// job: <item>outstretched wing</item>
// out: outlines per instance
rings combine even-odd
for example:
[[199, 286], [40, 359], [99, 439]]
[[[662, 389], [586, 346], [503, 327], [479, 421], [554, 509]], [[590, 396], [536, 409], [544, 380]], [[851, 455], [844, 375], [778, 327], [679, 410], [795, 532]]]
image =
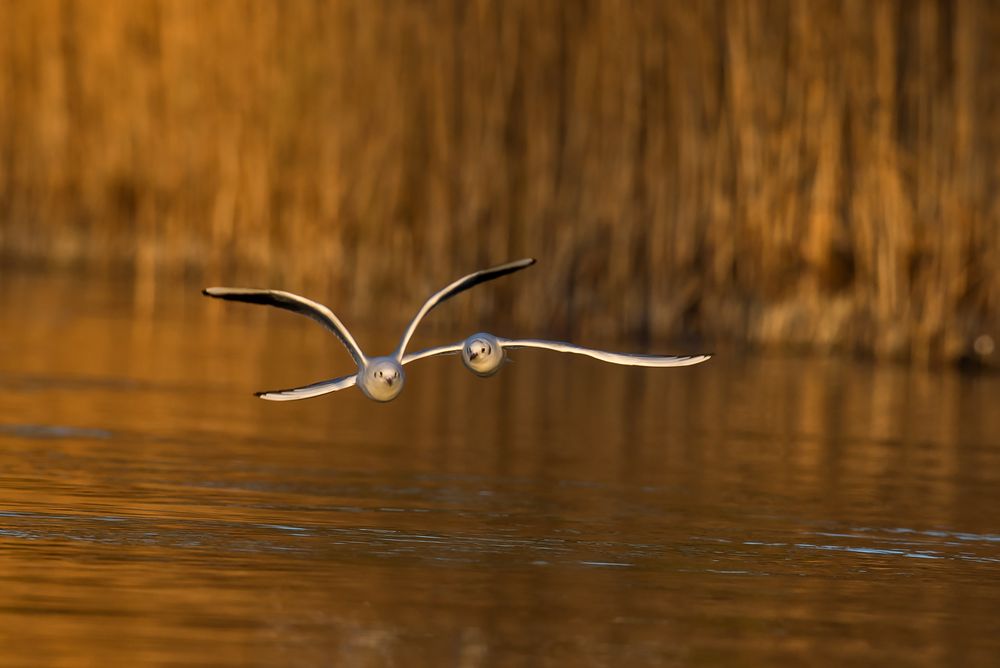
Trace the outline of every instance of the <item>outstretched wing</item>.
[[256, 392], [255, 395], [263, 399], [273, 401], [290, 401], [304, 399], [322, 395], [351, 387], [356, 384], [357, 374], [334, 379], [321, 381], [306, 386], [294, 388]]
[[460, 353], [465, 342], [457, 342], [457, 343], [439, 346], [404, 355], [401, 362], [404, 365], [414, 361], [429, 357], [454, 354]]
[[394, 355], [398, 362], [402, 362], [406, 346], [423, 317], [431, 310], [442, 302], [478, 284], [518, 271], [535, 263], [534, 258], [527, 258], [476, 272], [457, 280], [433, 295], [427, 300], [410, 323], [402, 337]]
[[689, 366], [703, 362], [711, 358], [712, 354], [705, 354], [685, 356], [666, 356], [626, 353], [617, 353], [587, 348], [564, 342], [529, 339], [509, 339], [497, 338], [503, 349], [526, 348], [535, 348], [583, 355], [614, 364], [647, 367], [672, 367]]
[[304, 315], [316, 321], [334, 333], [346, 347], [360, 369], [366, 365], [366, 359], [360, 348], [345, 326], [330, 309], [323, 305], [292, 293], [277, 290], [219, 287], [211, 287], [203, 290], [204, 295], [221, 299], [267, 305], [287, 310]]

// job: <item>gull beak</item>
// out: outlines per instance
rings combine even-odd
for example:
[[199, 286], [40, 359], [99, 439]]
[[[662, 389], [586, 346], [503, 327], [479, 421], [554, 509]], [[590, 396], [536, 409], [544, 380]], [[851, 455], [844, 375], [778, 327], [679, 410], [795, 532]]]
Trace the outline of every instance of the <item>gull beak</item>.
[[473, 360], [477, 358], [478, 357], [478, 353], [474, 352], [470, 352], [467, 357], [471, 360]]

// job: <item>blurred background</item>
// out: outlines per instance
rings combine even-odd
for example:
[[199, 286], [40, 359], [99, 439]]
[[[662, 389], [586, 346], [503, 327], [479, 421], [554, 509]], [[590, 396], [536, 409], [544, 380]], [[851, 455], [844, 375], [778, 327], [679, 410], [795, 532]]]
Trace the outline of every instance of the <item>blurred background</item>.
[[144, 300], [151, 286], [170, 278], [238, 281], [305, 291], [361, 318], [375, 305], [411, 305], [444, 281], [485, 265], [530, 254], [542, 263], [500, 299], [471, 300], [455, 309], [489, 313], [501, 307], [517, 323], [537, 334], [719, 341], [857, 351], [896, 359], [989, 361], [1000, 329], [1000, 122], [1000, 5], [982, 0], [660, 2], [656, 0], [556, 2], [481, 0], [374, 1], [140, 0], [97, 2], [35, 0], [0, 3], [0, 245], [5, 265], [82, 268], [133, 277]]
[[[1000, 373], [966, 371], [1000, 358], [1000, 1], [977, 0], [0, 0], [0, 666], [63, 666], [277, 666], [985, 666], [1000, 666]], [[462, 339], [475, 329], [639, 352], [719, 352], [708, 364], [665, 370], [620, 367], [570, 355], [521, 350], [495, 378], [474, 378], [455, 357], [414, 363], [400, 399], [377, 405], [354, 389], [304, 402], [259, 402], [252, 391], [303, 385], [353, 369], [343, 345], [304, 317], [202, 298], [204, 285], [287, 288], [332, 306], [370, 354], [387, 351], [424, 297], [467, 272], [527, 255], [538, 265], [455, 298], [421, 324], [410, 349]]]

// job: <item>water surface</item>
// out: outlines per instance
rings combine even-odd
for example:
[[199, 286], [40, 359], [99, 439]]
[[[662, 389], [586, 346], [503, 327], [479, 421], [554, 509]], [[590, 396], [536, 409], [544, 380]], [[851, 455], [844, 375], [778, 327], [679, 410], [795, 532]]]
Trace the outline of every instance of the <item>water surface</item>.
[[[397, 401], [378, 406], [354, 390], [299, 403], [267, 403], [249, 393], [342, 374], [351, 361], [333, 337], [302, 317], [200, 299], [194, 290], [160, 289], [156, 306], [137, 308], [129, 288], [77, 278], [0, 275], [0, 665], [560, 666], [565, 665], [995, 665], [1000, 657], [1000, 378], [831, 359], [721, 356], [700, 367], [671, 370], [621, 369], [574, 357], [524, 350], [494, 379], [476, 379], [454, 358], [422, 361], [408, 368], [408, 385]], [[361, 345], [389, 350], [393, 340], [362, 330]], [[431, 327], [417, 344], [450, 339]]]

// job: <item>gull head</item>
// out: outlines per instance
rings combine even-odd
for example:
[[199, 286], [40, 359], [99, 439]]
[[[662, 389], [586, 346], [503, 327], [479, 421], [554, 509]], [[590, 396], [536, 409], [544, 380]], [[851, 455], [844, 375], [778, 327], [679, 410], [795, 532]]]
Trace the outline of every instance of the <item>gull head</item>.
[[402, 391], [405, 380], [405, 376], [402, 366], [392, 357], [380, 357], [371, 360], [358, 374], [358, 384], [364, 394], [375, 401], [386, 402], [391, 401]]
[[463, 344], [461, 353], [463, 362], [468, 369], [477, 375], [484, 377], [493, 375], [499, 370], [504, 360], [505, 354], [499, 342], [495, 336], [487, 333], [477, 333], [467, 338]]

